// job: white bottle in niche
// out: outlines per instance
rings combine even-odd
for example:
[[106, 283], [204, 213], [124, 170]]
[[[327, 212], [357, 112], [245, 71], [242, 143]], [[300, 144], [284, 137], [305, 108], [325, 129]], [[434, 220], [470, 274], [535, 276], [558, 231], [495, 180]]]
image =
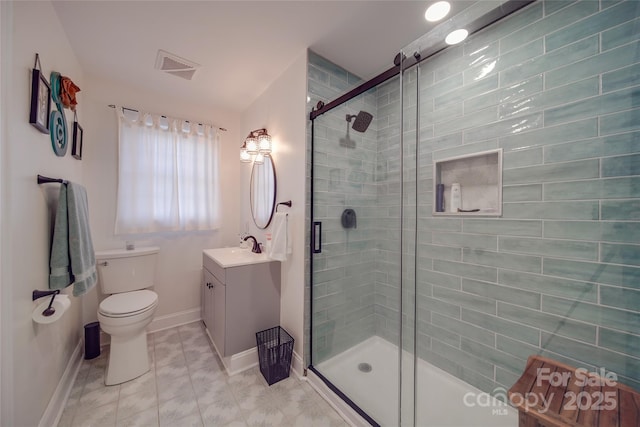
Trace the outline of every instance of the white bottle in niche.
[[458, 212], [458, 209], [462, 208], [461, 197], [461, 189], [459, 183], [452, 183], [451, 186], [450, 208], [450, 212]]

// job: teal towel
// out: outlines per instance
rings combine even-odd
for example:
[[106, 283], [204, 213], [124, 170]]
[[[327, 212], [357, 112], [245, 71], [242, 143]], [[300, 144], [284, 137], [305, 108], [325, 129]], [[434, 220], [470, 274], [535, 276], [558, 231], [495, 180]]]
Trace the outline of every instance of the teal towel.
[[81, 185], [70, 182], [65, 185], [61, 185], [56, 215], [50, 261], [50, 271], [49, 285], [50, 289], [62, 289], [74, 283], [73, 296], [79, 296], [85, 293], [94, 286], [97, 280], [95, 256], [89, 226], [88, 207], [86, 189]]
[[59, 197], [55, 220], [50, 259], [49, 289], [61, 289], [66, 287], [73, 282], [71, 278], [68, 239], [67, 202], [67, 186], [63, 183], [60, 187]]

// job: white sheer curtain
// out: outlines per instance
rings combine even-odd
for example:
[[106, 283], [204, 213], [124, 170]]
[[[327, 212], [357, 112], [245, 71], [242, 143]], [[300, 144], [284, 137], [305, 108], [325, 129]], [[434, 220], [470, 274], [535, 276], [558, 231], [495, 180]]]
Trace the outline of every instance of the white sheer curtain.
[[116, 106], [119, 128], [119, 166], [115, 234], [150, 233], [172, 231], [211, 230], [219, 227], [219, 131], [210, 125], [200, 125], [177, 119], [126, 110]]

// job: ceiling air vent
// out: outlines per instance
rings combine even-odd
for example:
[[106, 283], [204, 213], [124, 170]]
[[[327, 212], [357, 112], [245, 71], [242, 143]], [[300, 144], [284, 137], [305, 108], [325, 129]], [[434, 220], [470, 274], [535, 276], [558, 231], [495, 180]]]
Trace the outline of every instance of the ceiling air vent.
[[191, 80], [197, 69], [200, 65], [160, 49], [156, 59], [155, 68], [169, 74], [189, 80]]

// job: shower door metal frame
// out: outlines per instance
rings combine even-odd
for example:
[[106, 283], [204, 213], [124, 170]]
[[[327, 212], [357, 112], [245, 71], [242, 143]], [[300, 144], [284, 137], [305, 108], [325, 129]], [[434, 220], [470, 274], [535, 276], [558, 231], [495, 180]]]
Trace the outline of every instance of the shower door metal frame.
[[[401, 227], [400, 246], [401, 244], [400, 263], [401, 272], [400, 277], [400, 326], [399, 365], [399, 397], [398, 426], [403, 426], [402, 409], [403, 396], [402, 377], [403, 355], [404, 348], [403, 343], [403, 333], [402, 318], [404, 311], [402, 292], [405, 288], [402, 271], [403, 267], [403, 244], [404, 202], [404, 174], [401, 173], [400, 191], [402, 200], [400, 209]], [[400, 56], [400, 127], [400, 146], [401, 154], [400, 159], [401, 171], [404, 171], [405, 146], [404, 141], [404, 73], [420, 63], [420, 55], [417, 51], [413, 55], [414, 63], [407, 67], [402, 66], [407, 56], [401, 51]], [[414, 201], [416, 211], [418, 206], [418, 172], [419, 150], [419, 125], [420, 103], [420, 68], [419, 65], [416, 69], [416, 109], [415, 116], [417, 127], [415, 131], [415, 188]], [[418, 340], [417, 331], [417, 302], [413, 304], [413, 317], [414, 321], [413, 328], [413, 385], [412, 389], [413, 403], [412, 419], [410, 425], [415, 427], [417, 416], [417, 407], [415, 399], [417, 395], [417, 382], [416, 378], [417, 366], [417, 344]], [[414, 236], [413, 255], [414, 259], [413, 278], [413, 291], [417, 298], [418, 273], [416, 268], [418, 256], [417, 245], [418, 215], [415, 215], [414, 224]]]

